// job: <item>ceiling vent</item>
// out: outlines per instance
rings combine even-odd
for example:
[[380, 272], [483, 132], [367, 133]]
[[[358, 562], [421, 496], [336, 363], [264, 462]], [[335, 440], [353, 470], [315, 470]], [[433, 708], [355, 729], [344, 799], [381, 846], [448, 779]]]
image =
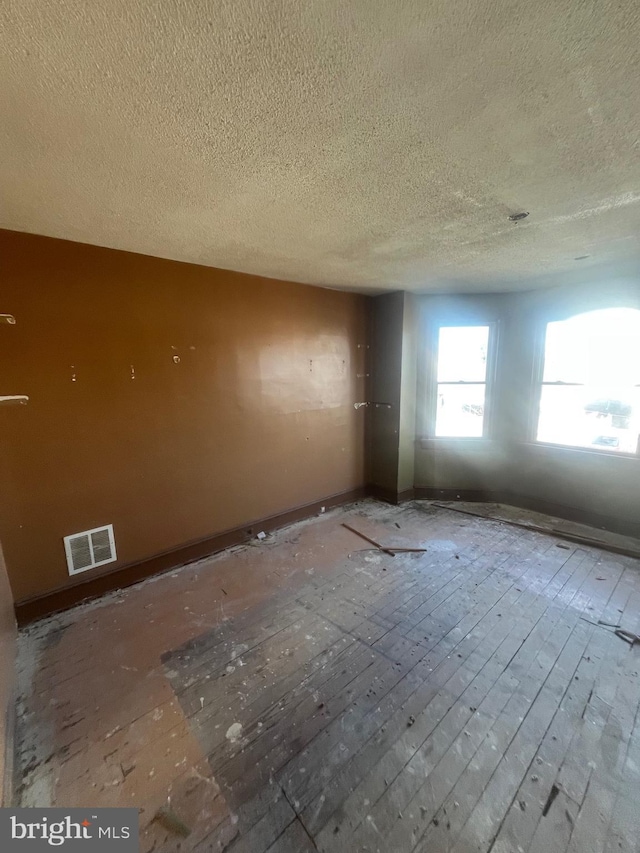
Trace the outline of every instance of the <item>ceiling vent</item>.
[[69, 575], [74, 575], [117, 560], [112, 524], [64, 537], [64, 543]]

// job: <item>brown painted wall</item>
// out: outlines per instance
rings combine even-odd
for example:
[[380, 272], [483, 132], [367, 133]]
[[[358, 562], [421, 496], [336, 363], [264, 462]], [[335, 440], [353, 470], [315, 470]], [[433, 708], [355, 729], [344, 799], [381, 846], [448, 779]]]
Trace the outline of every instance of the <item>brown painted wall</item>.
[[13, 715], [10, 711], [10, 706], [14, 699], [14, 667], [16, 648], [16, 627], [13, 606], [13, 601], [3, 558], [2, 550], [0, 548], [0, 805], [4, 804], [10, 796], [9, 780], [5, 778], [6, 761], [8, 757], [8, 768], [11, 769], [12, 765], [10, 754], [13, 749], [13, 733], [9, 729], [13, 720]]
[[91, 577], [91, 572], [68, 579], [62, 536], [113, 522], [119, 560], [109, 570], [284, 510], [365, 484], [364, 409], [355, 410], [353, 402], [363, 399], [366, 350], [367, 297], [282, 282], [29, 235], [0, 231], [0, 256], [3, 268], [2, 311], [14, 314], [18, 321], [1, 335], [2, 394], [28, 394], [28, 406], [0, 408], [5, 488], [0, 499], [0, 533], [15, 599], [20, 601]]

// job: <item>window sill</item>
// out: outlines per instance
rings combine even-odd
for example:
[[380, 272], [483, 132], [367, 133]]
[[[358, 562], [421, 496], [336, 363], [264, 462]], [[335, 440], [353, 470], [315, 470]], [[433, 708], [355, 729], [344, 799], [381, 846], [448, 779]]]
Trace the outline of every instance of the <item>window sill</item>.
[[443, 436], [435, 437], [423, 437], [418, 438], [416, 442], [421, 449], [428, 449], [437, 446], [443, 446], [449, 444], [458, 446], [463, 445], [468, 445], [472, 447], [482, 446], [484, 448], [489, 448], [497, 446], [497, 442], [493, 439], [486, 437], [458, 437], [454, 436], [450, 437]]
[[[416, 439], [416, 445], [421, 449], [426, 450], [430, 449], [452, 447], [474, 449], [491, 450], [500, 448], [500, 442], [486, 437], [427, 437], [423, 436]], [[535, 441], [516, 442], [520, 446], [542, 450], [559, 451], [580, 456], [613, 458], [640, 461], [640, 455], [636, 454], [609, 450], [605, 448], [589, 448]]]
[[541, 448], [560, 451], [582, 455], [605, 457], [609, 457], [640, 461], [640, 457], [637, 453], [632, 453], [609, 450], [605, 448], [588, 447], [590, 448], [577, 446], [558, 444], [548, 442], [536, 441], [524, 442], [525, 446], [533, 448]]

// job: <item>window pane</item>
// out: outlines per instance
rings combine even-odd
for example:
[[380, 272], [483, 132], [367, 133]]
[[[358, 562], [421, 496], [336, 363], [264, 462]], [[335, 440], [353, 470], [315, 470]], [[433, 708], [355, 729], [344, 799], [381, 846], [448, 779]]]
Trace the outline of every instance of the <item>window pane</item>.
[[564, 321], [548, 323], [545, 348], [544, 382], [572, 382], [594, 386], [614, 385], [631, 387], [640, 383], [640, 311], [633, 309], [608, 309], [582, 314]]
[[486, 370], [489, 330], [488, 326], [469, 326], [465, 327], [440, 327], [439, 332], [437, 382], [474, 381], [483, 383], [486, 379]]
[[445, 385], [438, 385], [436, 423], [435, 433], [437, 437], [482, 437], [483, 431], [485, 396], [485, 385]]
[[539, 441], [629, 453], [636, 453], [640, 431], [640, 392], [636, 388], [632, 393], [627, 389], [622, 389], [625, 393], [616, 394], [614, 388], [598, 389], [579, 386], [543, 386], [540, 405], [540, 414], [537, 437]]
[[537, 437], [539, 441], [632, 453], [637, 451], [640, 428], [640, 321], [640, 311], [632, 309], [610, 309], [588, 313], [548, 325], [545, 352], [544, 382], [578, 382], [579, 387], [543, 386]]

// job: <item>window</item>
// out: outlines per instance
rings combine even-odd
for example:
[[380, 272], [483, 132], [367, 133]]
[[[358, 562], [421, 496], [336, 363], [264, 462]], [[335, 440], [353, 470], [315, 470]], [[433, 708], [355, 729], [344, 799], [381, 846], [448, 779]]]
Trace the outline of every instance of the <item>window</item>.
[[482, 437], [484, 433], [488, 345], [489, 341], [489, 326], [465, 326], [461, 327], [443, 327], [439, 328], [437, 370], [437, 403], [435, 425], [435, 436], [440, 437]]
[[578, 315], [564, 321], [549, 323], [547, 327], [537, 437], [537, 441], [627, 453], [637, 453], [640, 430], [640, 309], [606, 309]]

